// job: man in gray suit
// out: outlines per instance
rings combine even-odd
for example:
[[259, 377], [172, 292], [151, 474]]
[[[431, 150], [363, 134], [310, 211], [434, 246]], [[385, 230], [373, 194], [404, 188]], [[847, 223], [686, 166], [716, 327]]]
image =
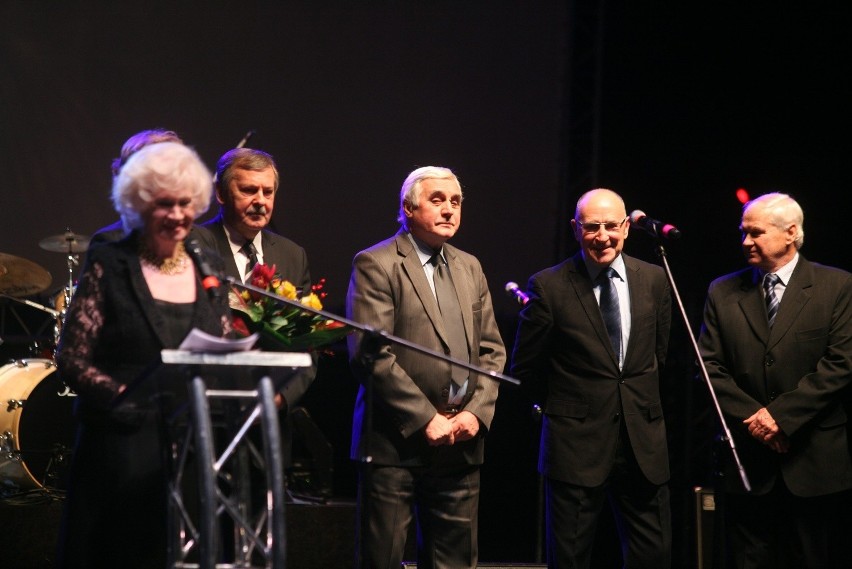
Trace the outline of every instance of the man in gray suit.
[[[202, 245], [218, 253], [223, 258], [226, 275], [245, 283], [255, 264], [275, 265], [282, 278], [290, 282], [306, 294], [310, 292], [311, 280], [307, 257], [304, 249], [293, 241], [268, 230], [279, 186], [279, 172], [272, 156], [260, 150], [245, 148], [236, 148], [225, 153], [217, 163], [215, 194], [220, 206], [218, 216], [200, 226], [208, 231], [197, 236]], [[292, 407], [306, 392], [314, 377], [314, 369], [297, 373], [286, 383], [281, 392], [286, 404]]]
[[701, 355], [730, 428], [753, 492], [746, 494], [733, 463], [728, 464], [724, 502], [733, 564], [739, 568], [844, 568], [852, 566], [848, 555], [849, 491], [852, 486], [852, 466], [847, 445], [847, 417], [842, 401], [852, 378], [852, 276], [848, 272], [810, 262], [798, 252], [803, 242], [803, 211], [797, 202], [787, 195], [770, 192], [744, 205], [741, 223], [743, 252], [750, 267], [714, 280], [709, 288], [699, 342]]
[[[351, 458], [362, 462], [359, 490], [361, 523], [358, 548], [361, 567], [397, 569], [402, 561], [408, 529], [416, 510], [419, 534], [417, 558], [418, 568], [476, 568], [478, 553], [478, 509], [480, 490], [480, 467], [484, 458], [484, 439], [493, 417], [498, 389], [497, 381], [394, 343], [373, 348], [360, 334], [349, 336], [351, 367], [361, 383], [354, 412]], [[494, 316], [487, 282], [477, 258], [446, 243], [457, 231], [461, 220], [462, 190], [459, 181], [450, 169], [428, 166], [411, 171], [401, 188], [399, 220], [403, 228], [393, 237], [355, 255], [347, 302], [348, 318], [488, 370], [502, 372], [506, 354]]]
[[510, 372], [544, 407], [538, 469], [545, 479], [547, 561], [550, 568], [588, 569], [591, 565], [596, 524], [605, 502], [608, 498], [617, 520], [625, 568], [665, 569], [671, 565], [671, 532], [667, 440], [660, 395], [659, 375], [667, 353], [671, 319], [670, 289], [662, 268], [622, 254], [630, 223], [621, 196], [608, 189], [593, 189], [579, 198], [571, 225], [581, 249], [574, 257], [530, 277], [528, 287], [529, 301], [521, 312]]

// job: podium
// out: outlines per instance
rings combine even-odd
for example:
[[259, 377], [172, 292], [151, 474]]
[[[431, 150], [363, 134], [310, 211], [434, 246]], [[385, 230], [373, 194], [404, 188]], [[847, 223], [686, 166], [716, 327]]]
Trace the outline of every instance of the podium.
[[[312, 361], [308, 353], [246, 351], [225, 353], [201, 353], [182, 350], [161, 350], [160, 388], [178, 393], [189, 385], [185, 404], [176, 406], [163, 420], [168, 436], [168, 567], [176, 569], [286, 568], [285, 483], [277, 405], [274, 400], [276, 391], [297, 369], [311, 366]], [[252, 459], [260, 464], [265, 475], [264, 505], [253, 509], [251, 498], [250, 466]], [[260, 422], [262, 454], [248, 436], [250, 428]], [[185, 486], [193, 481], [197, 479], [197, 495], [185, 495]], [[233, 532], [233, 543], [224, 535]]]

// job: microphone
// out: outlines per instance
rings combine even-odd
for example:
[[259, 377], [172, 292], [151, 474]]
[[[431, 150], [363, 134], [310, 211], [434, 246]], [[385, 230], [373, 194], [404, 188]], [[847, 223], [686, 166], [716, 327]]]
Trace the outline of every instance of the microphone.
[[511, 281], [505, 284], [505, 290], [510, 296], [514, 297], [519, 304], [523, 306], [529, 302], [530, 298], [528, 295], [521, 290], [516, 282]]
[[630, 215], [630, 222], [634, 225], [653, 236], [660, 236], [672, 240], [681, 238], [681, 231], [672, 225], [664, 223], [660, 221], [649, 218], [642, 210], [634, 210]]
[[219, 273], [213, 269], [207, 261], [196, 238], [192, 237], [185, 241], [185, 247], [187, 252], [197, 267], [202, 276], [202, 285], [211, 299], [216, 299], [221, 295]]
[[257, 132], [253, 129], [248, 131], [246, 135], [242, 138], [235, 148], [243, 148], [251, 137]]

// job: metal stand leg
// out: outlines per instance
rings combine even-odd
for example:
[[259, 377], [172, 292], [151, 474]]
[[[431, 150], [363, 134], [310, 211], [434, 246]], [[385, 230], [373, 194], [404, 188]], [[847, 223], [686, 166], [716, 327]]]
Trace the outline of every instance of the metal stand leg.
[[286, 565], [285, 491], [285, 481], [283, 467], [278, 412], [274, 399], [274, 389], [270, 377], [265, 377], [260, 380], [258, 399], [262, 409], [261, 418], [263, 433], [264, 447], [267, 469], [267, 509], [269, 517], [267, 532], [267, 546], [271, 552], [272, 566], [276, 569], [285, 569]]
[[[169, 514], [169, 567], [174, 569], [191, 568], [206, 569], [243, 568], [286, 569], [285, 484], [279, 423], [273, 381], [267, 376], [260, 380], [256, 390], [208, 390], [203, 377], [194, 377], [190, 385], [189, 401], [190, 421], [171, 442], [172, 454]], [[182, 489], [182, 481], [191, 445], [194, 451], [198, 483], [198, 518], [195, 524], [186, 509]], [[221, 455], [217, 457], [210, 407], [210, 399], [251, 402], [251, 405], [226, 406], [225, 421], [226, 440], [218, 442]], [[250, 464], [252, 455], [257, 458], [266, 474], [265, 506], [256, 512], [251, 501]], [[250, 428], [260, 421], [264, 454], [262, 458], [247, 436]], [[220, 546], [220, 533], [233, 525], [234, 550], [223, 552]], [[223, 560], [218, 557], [229, 557], [232, 552], [234, 560]], [[188, 560], [193, 555], [197, 555], [197, 561]]]
[[212, 425], [205, 384], [202, 378], [196, 377], [192, 380], [191, 395], [192, 422], [195, 435], [195, 448], [198, 464], [199, 498], [200, 507], [199, 512], [199, 566], [203, 569], [213, 569], [216, 565], [216, 555], [218, 542], [217, 515], [216, 475]]

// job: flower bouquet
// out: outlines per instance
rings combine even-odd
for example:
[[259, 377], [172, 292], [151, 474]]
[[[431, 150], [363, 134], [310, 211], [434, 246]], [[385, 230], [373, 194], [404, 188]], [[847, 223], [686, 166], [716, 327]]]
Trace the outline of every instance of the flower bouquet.
[[[341, 323], [275, 300], [256, 292], [232, 287], [229, 293], [229, 303], [233, 316], [233, 327], [238, 336], [245, 337], [259, 331], [259, 344], [262, 349], [276, 351], [313, 351], [348, 335], [352, 331], [349, 327]], [[299, 291], [293, 284], [281, 278], [274, 265], [257, 264], [252, 271], [249, 282], [253, 286], [288, 299], [297, 300], [303, 305], [318, 310], [322, 309], [321, 299], [327, 295], [322, 290], [326, 279], [321, 279], [318, 284], [312, 286], [308, 294], [299, 296]]]

